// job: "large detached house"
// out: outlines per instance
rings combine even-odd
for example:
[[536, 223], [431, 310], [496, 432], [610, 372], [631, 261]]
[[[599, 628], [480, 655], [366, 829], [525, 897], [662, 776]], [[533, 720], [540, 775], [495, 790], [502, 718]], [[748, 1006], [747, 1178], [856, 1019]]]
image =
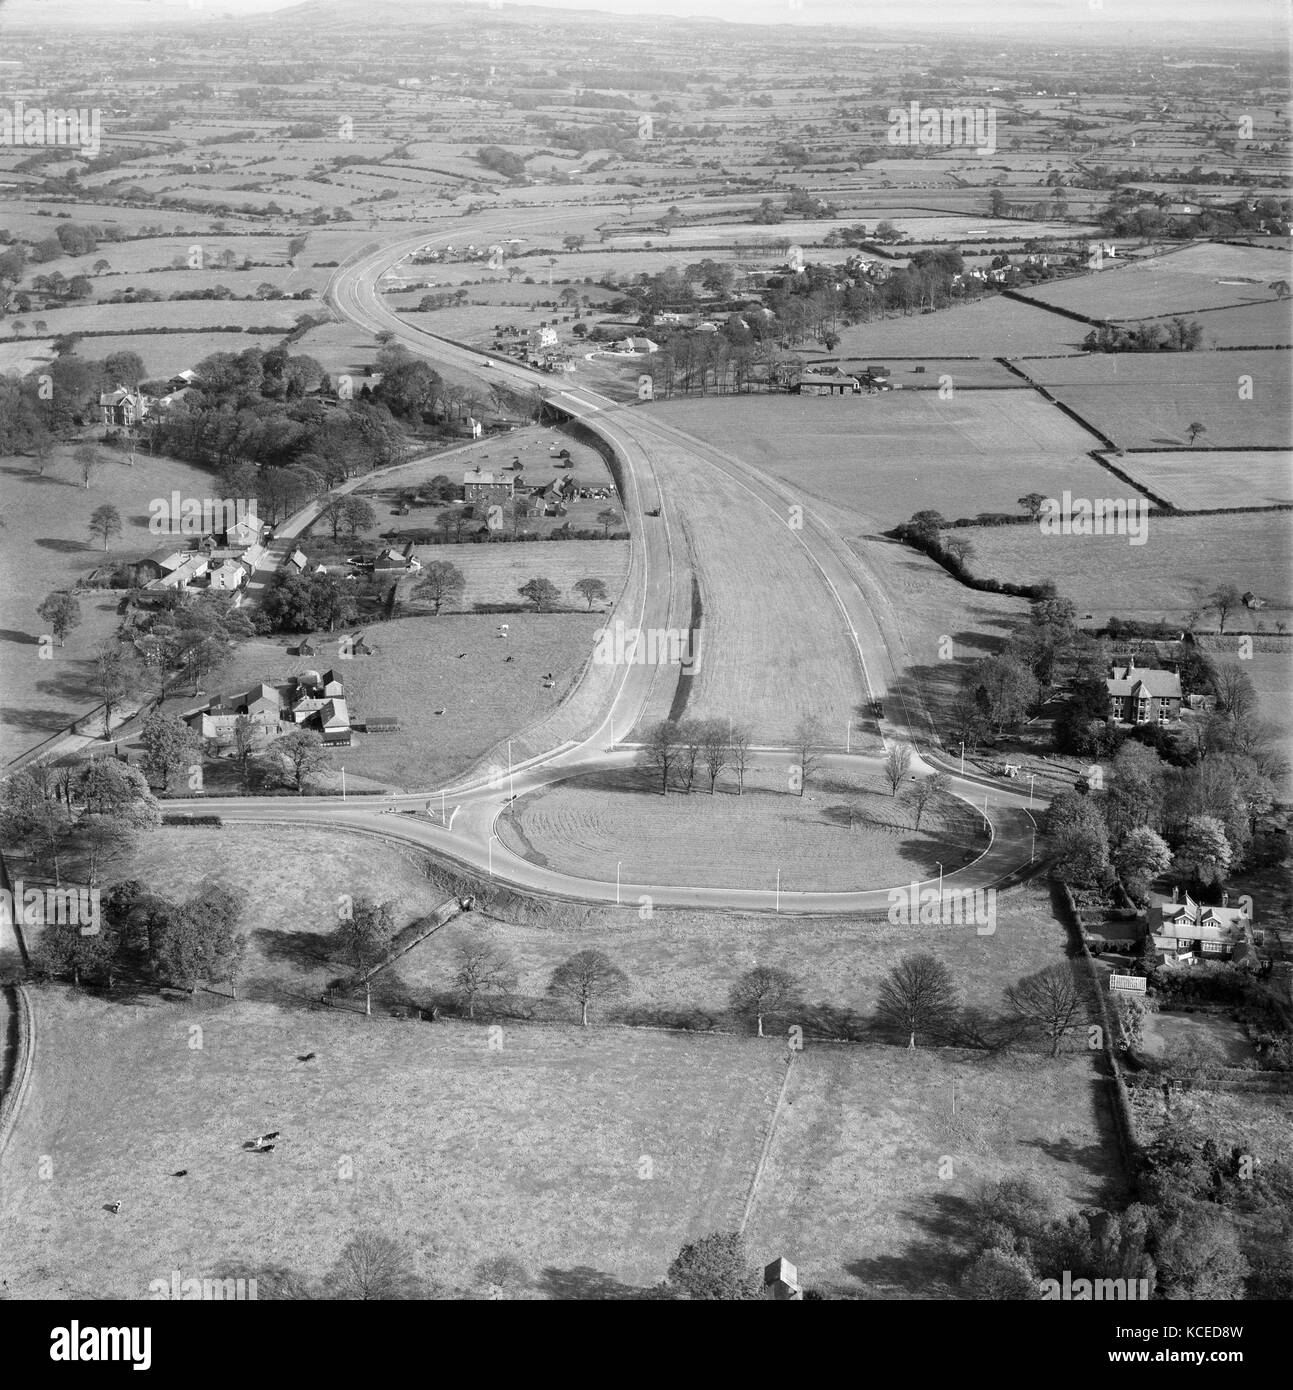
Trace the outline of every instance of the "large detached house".
[[99, 394], [100, 422], [106, 426], [133, 427], [143, 422], [150, 414], [152, 401], [137, 390], [119, 385], [113, 392]]
[[1109, 700], [1109, 717], [1111, 721], [1135, 725], [1170, 722], [1179, 718], [1182, 698], [1180, 678], [1177, 673], [1160, 669], [1144, 669], [1136, 667], [1133, 658], [1125, 665], [1112, 665], [1106, 683]]
[[1238, 908], [1209, 906], [1197, 903], [1187, 893], [1183, 903], [1163, 904], [1161, 926], [1153, 934], [1154, 946], [1167, 962], [1191, 959], [1211, 959], [1224, 960], [1245, 956], [1252, 949], [1251, 922], [1246, 905]]
[[511, 500], [514, 488], [514, 479], [512, 473], [483, 471], [477, 468], [463, 473], [463, 501], [468, 502], [505, 502]]

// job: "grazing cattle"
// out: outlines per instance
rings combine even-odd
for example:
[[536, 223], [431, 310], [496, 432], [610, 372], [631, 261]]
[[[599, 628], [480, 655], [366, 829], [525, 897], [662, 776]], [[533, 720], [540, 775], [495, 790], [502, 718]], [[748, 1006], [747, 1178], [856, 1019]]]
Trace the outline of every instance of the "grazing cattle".
[[273, 1131], [260, 1136], [258, 1142], [263, 1144], [271, 1140], [277, 1139], [280, 1135], [280, 1131]]
[[304, 1055], [300, 1055], [296, 1058], [300, 1062], [307, 1062], [315, 1059], [317, 1054], [314, 1052], [310, 1052]]
[[105, 1204], [104, 1209], [113, 1214], [118, 1214], [121, 1207], [120, 1201], [117, 1201]]
[[466, 657], [467, 653], [463, 652], [458, 654], [458, 659], [462, 659]]
[[514, 657], [510, 655], [505, 658], [505, 662], [504, 664], [512, 662], [514, 659]]
[[182, 1177], [188, 1175], [188, 1170], [184, 1169], [180, 1169], [171, 1174], [172, 1177]]
[[257, 1147], [256, 1152], [261, 1153], [271, 1153], [276, 1147], [273, 1143]]

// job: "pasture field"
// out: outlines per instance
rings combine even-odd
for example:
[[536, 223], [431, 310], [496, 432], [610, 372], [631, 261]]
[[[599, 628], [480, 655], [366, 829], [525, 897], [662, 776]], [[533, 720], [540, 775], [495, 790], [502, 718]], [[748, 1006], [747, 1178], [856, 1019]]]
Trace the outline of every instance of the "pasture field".
[[[196, 331], [189, 333], [134, 333], [117, 336], [97, 336], [89, 334], [79, 340], [76, 347], [77, 355], [87, 360], [101, 360], [115, 352], [129, 350], [139, 354], [149, 378], [165, 379], [196, 364], [216, 352], [241, 352], [253, 346], [266, 351], [280, 340], [271, 335]], [[300, 351], [299, 346], [288, 351]]]
[[1204, 345], [1209, 348], [1288, 346], [1293, 343], [1293, 312], [1288, 301], [1271, 300], [1238, 308], [1223, 309], [1201, 313], [1194, 317], [1204, 328]]
[[673, 424], [725, 447], [758, 468], [804, 491], [806, 498], [849, 510], [858, 526], [887, 529], [922, 508], [934, 507], [950, 520], [988, 510], [1018, 512], [1017, 497], [1032, 489], [1057, 496], [1066, 488], [1078, 495], [1102, 495], [1111, 476], [1086, 456], [1093, 438], [1051, 405], [1028, 391], [965, 391], [943, 401], [936, 392], [895, 392], [846, 397], [742, 396], [660, 402], [651, 408]]
[[936, 358], [941, 355], [961, 355], [988, 358], [1079, 352], [1087, 327], [1057, 314], [997, 295], [930, 313], [891, 317], [841, 328], [839, 353], [847, 357], [883, 362], [887, 356]]
[[1130, 451], [1115, 461], [1118, 467], [1151, 491], [1182, 510], [1246, 507], [1293, 503], [1293, 453], [1257, 451], [1245, 452], [1216, 451], [1194, 448], [1175, 453], [1141, 453]]
[[[178, 489], [185, 496], [206, 497], [212, 489], [212, 475], [172, 459], [139, 455], [132, 469], [123, 454], [101, 449], [105, 462], [93, 473], [88, 491], [81, 486], [79, 469], [71, 457], [73, 444], [57, 448], [43, 476], [38, 476], [33, 459], [9, 457], [0, 462], [0, 505], [9, 520], [0, 549], [0, 760], [7, 762], [99, 703], [90, 687], [93, 651], [116, 630], [118, 595], [93, 590], [79, 596], [82, 620], [49, 660], [38, 660], [38, 638], [45, 628], [35, 609], [50, 592], [71, 587], [77, 579], [118, 555], [147, 553], [157, 539], [148, 532], [148, 502]], [[116, 506], [122, 519], [122, 534], [113, 539], [108, 554], [86, 529], [91, 513], [106, 502]]]
[[[336, 1009], [305, 1014], [251, 1002], [210, 1009], [163, 1001], [111, 1004], [55, 988], [40, 991], [33, 1003], [42, 1055], [20, 1124], [3, 1159], [4, 1273], [14, 1297], [147, 1297], [150, 1281], [180, 1271], [210, 1278], [225, 1262], [322, 1274], [357, 1227], [397, 1231], [414, 1245], [420, 1272], [449, 1286], [469, 1287], [481, 1259], [504, 1252], [522, 1261], [543, 1298], [626, 1296], [657, 1282], [685, 1240], [737, 1224], [785, 1067], [779, 1044], [572, 1026], [506, 1029], [502, 1050], [489, 1050], [484, 1027], [383, 1022]], [[273, 1127], [282, 1135], [272, 1156], [247, 1154], [241, 1143]], [[40, 1154], [53, 1156], [53, 1181], [36, 1179]], [[202, 1028], [202, 1048], [187, 1045], [193, 1023]], [[641, 1178], [643, 1154], [651, 1158], [651, 1181]], [[121, 1201], [118, 1216], [102, 1210], [109, 1200]]]
[[[402, 618], [362, 628], [375, 654], [338, 662], [328, 655], [332, 640], [327, 634], [317, 635], [318, 657], [292, 658], [273, 646], [246, 643], [207, 683], [207, 691], [245, 690], [251, 682], [276, 680], [300, 669], [334, 666], [345, 685], [349, 710], [356, 723], [382, 715], [400, 719], [401, 732], [357, 735], [353, 746], [328, 752], [332, 788], [339, 786], [338, 768], [369, 783], [410, 790], [436, 787], [470, 768], [501, 740], [512, 738], [517, 760], [590, 727], [597, 697], [615, 668], [594, 667], [590, 681], [570, 705], [559, 708], [590, 660], [604, 615], [596, 612], [490, 615], [450, 614]], [[508, 637], [499, 638], [499, 622], [509, 623]], [[184, 707], [190, 710], [202, 702], [185, 696]], [[545, 688], [544, 675], [553, 675], [552, 688]], [[276, 653], [277, 664], [265, 669]]]
[[[197, 332], [209, 327], [231, 326], [246, 327], [275, 326], [287, 333], [301, 314], [320, 311], [317, 303], [288, 300], [272, 301], [237, 301], [195, 300], [129, 304], [89, 303], [44, 311], [40, 316], [48, 325], [51, 335], [73, 332], [91, 335], [98, 329], [123, 333], [129, 330], [131, 334], [161, 327], [173, 327]], [[273, 345], [262, 341], [261, 346]]]
[[526, 797], [500, 821], [500, 837], [514, 850], [539, 863], [603, 882], [613, 879], [617, 860], [625, 883], [669, 882], [689, 886], [746, 888], [773, 885], [777, 868], [784, 891], [857, 889], [904, 883], [937, 875], [940, 858], [948, 872], [980, 854], [985, 845], [976, 816], [959, 800], [929, 810], [916, 831], [913, 814], [876, 775], [835, 773], [810, 778], [802, 797], [789, 790], [786, 769], [762, 770], [746, 778], [745, 794], [737, 796], [734, 772], [725, 769], [711, 798], [703, 763], [698, 767], [695, 792], [662, 797], [651, 773], [611, 774], [562, 783]]
[[[967, 528], [959, 532], [975, 547], [970, 567], [977, 574], [1024, 583], [1055, 579], [1062, 595], [1075, 601], [1080, 619], [1090, 612], [1100, 623], [1112, 617], [1185, 624], [1186, 616], [1202, 608], [1204, 596], [1223, 580], [1266, 597], [1265, 619], [1270, 625], [1293, 604], [1293, 558], [1289, 551], [1287, 515], [1274, 513], [1225, 516], [1148, 518], [1148, 542], [1131, 546], [1128, 536], [1045, 536], [1036, 527]], [[1200, 627], [1208, 628], [1216, 619], [1206, 615]], [[1092, 495], [1109, 495], [1110, 488]]]
[[838, 362], [844, 371], [854, 374], [864, 371], [868, 365], [881, 361], [890, 368], [891, 382], [905, 390], [921, 390], [936, 391], [943, 385], [954, 391], [964, 388], [990, 388], [1000, 390], [1029, 390], [1024, 384], [1000, 362], [989, 358], [925, 358], [915, 361], [908, 359], [894, 359], [873, 353]]
[[800, 1279], [884, 1299], [956, 1299], [956, 1282], [972, 1232], [965, 1206], [980, 1184], [1027, 1172], [1061, 1206], [1090, 1206], [1115, 1201], [1121, 1186], [1112, 1123], [1100, 1080], [1088, 1056], [1071, 1055], [1054, 1061], [1007, 1057], [993, 1060], [948, 1050], [911, 1052], [897, 1047], [808, 1047], [797, 1057], [746, 1236], [754, 1248], [801, 1251]]
[[[1173, 1097], [1172, 1118], [1185, 1118], [1204, 1135], [1229, 1148], [1239, 1147], [1262, 1161], [1288, 1160], [1288, 1132], [1293, 1123], [1293, 1096], [1270, 1093], [1232, 1092], [1209, 1086], [1205, 1079], [1193, 1083], [1186, 1092]], [[1133, 1111], [1139, 1130], [1146, 1140], [1152, 1140], [1166, 1119], [1161, 1092], [1157, 1088], [1141, 1087], [1131, 1091]], [[1213, 1044], [1214, 1053], [1221, 1050]]]
[[[517, 590], [532, 577], [549, 578], [560, 591], [559, 604], [583, 609], [588, 607], [586, 600], [573, 590], [573, 584], [584, 578], [601, 579], [609, 593], [609, 602], [592, 604], [592, 612], [603, 614], [614, 606], [623, 586], [629, 563], [629, 542], [612, 540], [608, 541], [551, 541], [532, 544], [517, 543], [417, 546], [415, 553], [424, 565], [437, 561], [453, 562], [464, 574], [466, 584], [461, 603], [444, 606], [445, 615], [456, 609], [470, 612], [474, 603], [524, 602]], [[405, 581], [406, 597], [411, 598], [419, 577]], [[501, 620], [510, 622], [511, 614]]]
[[1186, 353], [1102, 354], [1022, 364], [1031, 378], [1125, 449], [1165, 446], [1188, 447], [1187, 426], [1196, 421], [1205, 425], [1204, 445], [1242, 447], [1293, 445], [1293, 383], [1285, 353], [1232, 351], [1223, 353], [1195, 352]]
[[[1263, 718], [1274, 722], [1282, 731], [1289, 745], [1293, 746], [1293, 666], [1293, 644], [1286, 638], [1273, 635], [1254, 637], [1252, 655], [1243, 661], [1243, 668], [1252, 680], [1258, 695]], [[1245, 614], [1236, 625], [1246, 629], [1262, 624], [1270, 630], [1280, 621], [1293, 628], [1293, 615], [1283, 610], [1264, 609], [1250, 616]], [[1215, 662], [1235, 659], [1234, 638], [1206, 637], [1200, 640], [1200, 646]], [[1266, 914], [1268, 924], [1271, 914]]]
[[1019, 291], [1040, 304], [1051, 304], [1096, 318], [1133, 319], [1269, 301], [1275, 297], [1268, 283], [1284, 277], [1284, 258], [1265, 249], [1208, 244], [1123, 264], [1108, 260], [1100, 273], [1065, 282], [1042, 285]]

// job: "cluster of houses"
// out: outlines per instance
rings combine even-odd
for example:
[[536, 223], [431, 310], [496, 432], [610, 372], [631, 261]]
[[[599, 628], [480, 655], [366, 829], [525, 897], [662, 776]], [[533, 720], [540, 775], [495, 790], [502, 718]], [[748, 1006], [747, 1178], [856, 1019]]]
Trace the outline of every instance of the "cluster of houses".
[[233, 594], [235, 606], [241, 603], [241, 591], [265, 558], [264, 527], [253, 514], [227, 525], [223, 530], [179, 546], [172, 544], [158, 548], [131, 565], [133, 586], [153, 591], [206, 589]]
[[266, 742], [300, 727], [320, 733], [325, 746], [349, 746], [352, 741], [352, 727], [343, 684], [332, 669], [324, 672], [307, 668], [279, 684], [257, 683], [244, 693], [214, 696], [206, 705], [182, 715], [183, 721], [201, 737], [224, 749], [233, 745], [236, 720], [245, 716], [253, 726], [259, 742]]
[[516, 472], [483, 470], [479, 466], [463, 473], [462, 489], [463, 501], [475, 507], [514, 504], [519, 517], [564, 516], [572, 500], [612, 500], [616, 495], [611, 487], [581, 488], [570, 474], [542, 485], [526, 485], [522, 474]]

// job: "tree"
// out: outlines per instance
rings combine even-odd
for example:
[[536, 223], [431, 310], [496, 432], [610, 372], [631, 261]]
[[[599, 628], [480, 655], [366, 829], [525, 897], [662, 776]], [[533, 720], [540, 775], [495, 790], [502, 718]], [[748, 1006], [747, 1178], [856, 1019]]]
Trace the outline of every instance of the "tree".
[[1197, 438], [1207, 432], [1206, 427], [1202, 422], [1191, 422], [1186, 431], [1190, 445], [1193, 445]]
[[912, 749], [906, 744], [894, 746], [888, 749], [884, 764], [884, 777], [891, 787], [891, 796], [896, 796], [898, 789], [907, 777], [912, 762]]
[[908, 793], [908, 799], [915, 813], [915, 828], [919, 830], [924, 813], [932, 805], [936, 805], [948, 795], [950, 784], [948, 778], [943, 773], [935, 773], [930, 776], [916, 780]]
[[465, 589], [465, 579], [461, 571], [449, 561], [431, 561], [424, 568], [421, 579], [414, 589], [414, 598], [432, 601], [436, 616], [440, 614], [444, 602], [459, 599]]
[[333, 541], [337, 541], [345, 515], [345, 505], [350, 499], [348, 495], [333, 495], [326, 499], [320, 506], [319, 515], [330, 527]]
[[101, 465], [102, 459], [99, 453], [91, 444], [81, 444], [74, 452], [73, 457], [80, 471], [83, 485], [85, 489], [89, 489], [93, 472]]
[[292, 766], [298, 794], [303, 794], [305, 780], [319, 770], [325, 762], [321, 736], [316, 731], [298, 728], [275, 740], [271, 747]]
[[343, 918], [340, 933], [341, 941], [358, 974], [362, 977], [365, 990], [365, 1013], [371, 1017], [371, 971], [389, 951], [395, 935], [395, 928], [392, 902], [379, 902], [361, 894], [352, 899], [348, 915]]
[[1213, 815], [1196, 815], [1188, 818], [1177, 843], [1174, 867], [1177, 872], [1191, 876], [1200, 884], [1207, 885], [1221, 881], [1230, 867], [1232, 851], [1223, 822]]
[[70, 789], [82, 802], [88, 814], [115, 818], [125, 826], [141, 829], [153, 828], [161, 821], [160, 809], [141, 770], [113, 757], [99, 756], [80, 766], [75, 775]]
[[37, 607], [36, 612], [47, 625], [60, 646], [64, 646], [67, 635], [81, 623], [81, 610], [78, 602], [72, 594], [64, 591], [57, 591], [47, 596]]
[[1222, 663], [1214, 667], [1212, 681], [1217, 709], [1235, 722], [1256, 714], [1259, 704], [1256, 690], [1250, 675], [1236, 663]]
[[1234, 1223], [1227, 1215], [1201, 1203], [1191, 1203], [1177, 1209], [1161, 1209], [1156, 1213], [1152, 1228], [1152, 1249], [1159, 1273], [1159, 1282], [1165, 1298], [1181, 1300], [1235, 1300], [1244, 1298], [1244, 1281], [1249, 1271]]
[[732, 986], [729, 995], [730, 1006], [738, 1015], [755, 1017], [758, 1037], [763, 1037], [763, 1019], [765, 1015], [776, 1011], [794, 998], [799, 986], [794, 976], [779, 968], [762, 966], [747, 970]]
[[508, 957], [489, 942], [476, 935], [464, 934], [456, 943], [454, 949], [455, 972], [453, 982], [460, 1001], [470, 1019], [474, 1019], [476, 1004], [484, 998], [505, 993], [514, 987], [515, 975]]
[[207, 884], [201, 893], [170, 912], [161, 927], [161, 938], [157, 955], [158, 970], [164, 980], [193, 993], [203, 979], [214, 981], [235, 979], [245, 952], [246, 936], [234, 930], [243, 907], [239, 894], [216, 884]]
[[113, 717], [128, 696], [138, 687], [141, 673], [133, 647], [110, 641], [101, 646], [95, 655], [91, 683], [103, 706], [104, 738], [109, 737]]
[[1210, 593], [1205, 601], [1207, 606], [1216, 611], [1219, 622], [1219, 632], [1224, 635], [1227, 616], [1242, 604], [1242, 598], [1239, 589], [1232, 583], [1220, 585]]
[[798, 793], [802, 798], [808, 779], [820, 764], [822, 753], [823, 726], [819, 717], [814, 714], [807, 714], [797, 722], [792, 742], [792, 751], [796, 758], [799, 770]]
[[527, 1271], [519, 1259], [509, 1254], [500, 1254], [480, 1261], [475, 1268], [474, 1276], [477, 1286], [487, 1288], [493, 1297], [505, 1297], [514, 1292], [529, 1288], [530, 1279]]
[[701, 752], [710, 780], [711, 795], [715, 794], [717, 778], [731, 759], [731, 752], [727, 740], [727, 727], [723, 721], [715, 719], [704, 722], [701, 729]]
[[599, 512], [596, 519], [604, 527], [604, 538], [608, 537], [610, 526], [619, 524], [621, 520], [620, 514], [616, 509], [608, 508]]
[[424, 1298], [427, 1290], [414, 1271], [410, 1254], [402, 1241], [372, 1231], [361, 1231], [349, 1240], [342, 1249], [335, 1264], [323, 1279], [323, 1296], [330, 1300], [353, 1301], [408, 1301]]
[[1108, 878], [1110, 869], [1107, 832], [1100, 826], [1085, 824], [1073, 824], [1065, 827], [1049, 838], [1052, 857], [1051, 872], [1058, 882], [1079, 886], [1094, 886], [1103, 884]]
[[518, 589], [519, 594], [533, 603], [537, 612], [548, 611], [557, 601], [560, 591], [549, 579], [534, 577]]
[[95, 509], [88, 524], [88, 529], [93, 537], [102, 539], [104, 552], [108, 549], [110, 538], [121, 533], [122, 523], [120, 514], [116, 507], [110, 504], [104, 504]]
[[251, 760], [255, 753], [259, 737], [257, 726], [245, 715], [238, 715], [233, 726], [233, 744], [234, 758], [239, 768], [240, 779], [244, 790], [248, 789]]
[[968, 1298], [979, 1300], [1006, 1301], [1040, 1300], [1042, 1295], [1037, 1276], [1025, 1256], [1019, 1253], [992, 1247], [981, 1252], [961, 1274], [961, 1286]]
[[578, 952], [558, 966], [550, 978], [548, 989], [550, 995], [567, 998], [579, 1006], [581, 1013], [581, 1026], [587, 1027], [590, 1007], [622, 993], [627, 987], [627, 977], [603, 952], [589, 949]]
[[576, 582], [573, 587], [574, 591], [585, 599], [590, 612], [594, 602], [605, 604], [609, 599], [609, 594], [605, 584], [602, 580], [595, 578], [584, 578]]
[[1071, 967], [1061, 964], [1054, 964], [1024, 978], [1006, 990], [1007, 1001], [1015, 1013], [1040, 1029], [1051, 1040], [1051, 1057], [1058, 1057], [1063, 1038], [1078, 1024], [1084, 1011], [1082, 997], [1074, 982]]
[[988, 658], [976, 664], [969, 672], [970, 687], [999, 736], [1006, 727], [1021, 720], [1038, 698], [1039, 685], [1031, 670], [1012, 656], [1004, 654]]
[[752, 735], [748, 727], [736, 725], [729, 725], [727, 745], [731, 762], [738, 778], [738, 796], [743, 794], [744, 779], [750, 762]]
[[179, 717], [156, 711], [146, 719], [141, 734], [141, 741], [145, 750], [144, 769], [151, 782], [166, 790], [173, 774], [188, 767], [198, 753], [199, 739], [193, 730]]
[[690, 1300], [721, 1301], [747, 1301], [760, 1297], [760, 1281], [758, 1272], [751, 1264], [743, 1236], [736, 1231], [714, 1233], [685, 1245], [669, 1265], [666, 1278], [668, 1286], [680, 1296]]
[[368, 531], [377, 525], [377, 518], [371, 506], [360, 498], [352, 496], [347, 496], [342, 507], [342, 523], [352, 543], [356, 540], [360, 531]]
[[671, 771], [679, 756], [680, 744], [678, 727], [674, 722], [665, 720], [654, 724], [646, 731], [639, 754], [642, 764], [660, 777], [662, 795], [667, 796]]
[[1115, 847], [1112, 853], [1112, 861], [1127, 890], [1134, 898], [1143, 899], [1153, 881], [1168, 870], [1172, 861], [1172, 855], [1167, 843], [1153, 830], [1143, 825], [1132, 828]]
[[882, 980], [878, 990], [875, 1017], [883, 1028], [908, 1036], [908, 1048], [915, 1049], [919, 1037], [936, 1038], [946, 1031], [953, 1019], [957, 1003], [956, 989], [948, 968], [932, 954], [916, 953], [905, 956]]

